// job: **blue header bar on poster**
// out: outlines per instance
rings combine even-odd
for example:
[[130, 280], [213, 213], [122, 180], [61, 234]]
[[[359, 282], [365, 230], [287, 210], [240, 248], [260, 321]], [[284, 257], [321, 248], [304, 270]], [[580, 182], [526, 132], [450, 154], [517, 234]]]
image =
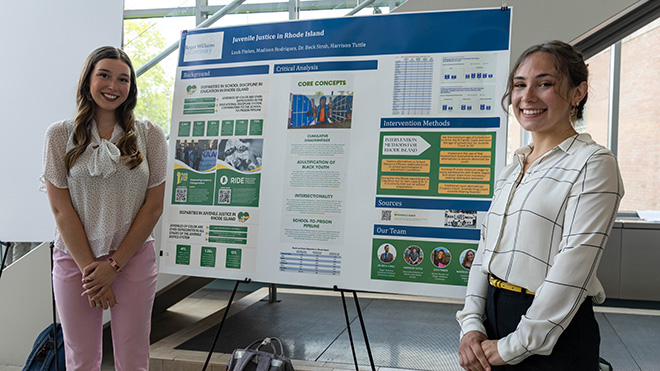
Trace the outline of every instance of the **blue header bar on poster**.
[[[462, 12], [444, 12], [408, 13], [311, 20], [185, 31], [182, 35], [179, 57], [179, 66], [195, 65], [338, 56], [342, 57], [397, 54], [471, 52], [508, 50], [511, 12], [497, 8]], [[443, 37], [448, 32], [452, 37]]]
[[431, 227], [402, 226], [400, 225], [374, 225], [374, 235], [379, 235], [405, 237], [449, 239], [478, 240], [480, 239], [480, 229], [451, 228]]
[[269, 72], [269, 65], [262, 65], [258, 66], [241, 67], [223, 68], [191, 70], [181, 71], [181, 80], [190, 79], [208, 78], [217, 77], [235, 76], [256, 75], [267, 75]]
[[400, 198], [394, 197], [377, 197], [374, 205], [378, 208], [416, 209], [441, 210], [459, 210], [482, 211], [487, 211], [490, 207], [491, 201], [471, 200], [439, 199]]
[[334, 71], [345, 71], [368, 70], [376, 70], [378, 67], [378, 60], [370, 60], [368, 61], [346, 61], [330, 62], [308, 63], [284, 64], [276, 64], [274, 67], [274, 74], [287, 73], [321, 72]]
[[380, 127], [385, 129], [386, 128], [398, 129], [403, 128], [498, 128], [500, 125], [500, 120], [498, 117], [466, 118], [448, 117], [426, 118], [415, 118], [407, 117], [405, 118], [382, 118]]

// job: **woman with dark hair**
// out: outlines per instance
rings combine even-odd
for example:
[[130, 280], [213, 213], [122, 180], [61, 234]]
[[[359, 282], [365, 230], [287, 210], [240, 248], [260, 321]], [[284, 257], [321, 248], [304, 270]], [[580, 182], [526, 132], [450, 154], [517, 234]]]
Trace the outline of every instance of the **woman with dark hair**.
[[568, 44], [558, 41], [552, 41], [528, 48], [516, 62], [508, 79], [508, 87], [503, 99], [503, 107], [510, 105], [520, 125], [532, 135], [533, 143], [517, 150], [512, 164], [505, 167], [496, 182], [493, 201], [482, 226], [482, 238], [469, 276], [465, 307], [456, 314], [462, 331], [459, 352], [460, 364], [466, 370], [597, 370], [600, 336], [591, 301], [599, 303], [605, 299], [604, 291], [595, 274], [624, 190], [616, 159], [609, 150], [595, 143], [588, 134], [577, 134], [572, 122], [582, 117], [588, 89], [588, 70], [581, 54]]
[[53, 279], [54, 292], [63, 328], [67, 370], [99, 370], [102, 358], [103, 310], [110, 309], [116, 370], [148, 370], [150, 321], [157, 274], [152, 231], [162, 212], [166, 171], [167, 146], [163, 130], [157, 125], [148, 121], [136, 120], [133, 113], [137, 100], [136, 75], [130, 60], [122, 50], [114, 47], [101, 47], [90, 54], [82, 70], [77, 89], [77, 114], [75, 119], [56, 122], [47, 129], [45, 141], [43, 181], [56, 222]]

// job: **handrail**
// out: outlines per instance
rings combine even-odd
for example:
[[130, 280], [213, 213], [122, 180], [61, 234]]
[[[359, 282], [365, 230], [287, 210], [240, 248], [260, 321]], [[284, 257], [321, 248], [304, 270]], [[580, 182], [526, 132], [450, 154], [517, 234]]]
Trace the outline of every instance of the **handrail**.
[[[233, 14], [249, 14], [269, 12], [288, 12], [291, 7], [293, 2], [297, 2], [300, 11], [329, 10], [348, 9], [354, 6], [348, 5], [346, 0], [292, 0], [283, 0], [279, 2], [251, 4], [242, 4]], [[165, 8], [133, 9], [128, 9], [124, 11], [124, 19], [145, 19], [167, 17], [196, 16], [196, 6], [187, 6], [189, 7]], [[374, 5], [394, 7], [401, 5], [406, 0], [375, 0]], [[220, 9], [222, 5], [206, 5], [198, 8], [205, 14], [211, 14]]]
[[[148, 61], [137, 69], [136, 72], [138, 78], [159, 63], [177, 49], [179, 45], [179, 40], [165, 49], [159, 54]], [[236, 8], [246, 1], [244, 0], [234, 0], [233, 2], [225, 6], [203, 22], [196, 26], [196, 29], [204, 28], [214, 23], [222, 17]], [[377, 0], [366, 0], [358, 5], [344, 16], [351, 16], [368, 6], [374, 3]]]
[[[136, 70], [136, 76], [139, 77], [159, 63], [177, 49], [179, 45], [179, 40], [168, 47], [159, 54], [145, 63]], [[215, 13], [210, 17], [198, 25], [197, 25], [195, 29], [204, 28], [214, 23], [222, 17], [233, 10], [244, 2], [246, 0], [234, 0]]]
[[350, 12], [345, 15], [347, 16], [351, 16], [355, 14], [366, 7], [374, 3], [377, 0], [367, 0], [362, 3], [354, 8]]

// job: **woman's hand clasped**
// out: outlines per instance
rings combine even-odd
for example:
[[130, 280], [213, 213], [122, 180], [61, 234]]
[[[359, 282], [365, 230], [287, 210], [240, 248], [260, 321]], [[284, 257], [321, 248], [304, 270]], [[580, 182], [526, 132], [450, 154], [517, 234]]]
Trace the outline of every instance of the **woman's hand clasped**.
[[489, 363], [494, 366], [506, 365], [506, 364], [501, 357], [498, 350], [497, 345], [498, 340], [484, 340], [481, 344], [483, 351], [487, 358]]
[[90, 307], [105, 310], [112, 307], [116, 304], [118, 304], [111, 286], [105, 293], [98, 298], [94, 299], [93, 300], [91, 296], [87, 296], [90, 304]]
[[482, 342], [486, 341], [487, 339], [486, 335], [478, 331], [470, 331], [463, 336], [460, 342], [459, 349], [459, 361], [461, 366], [467, 371], [490, 371], [491, 369], [487, 357], [482, 348]]
[[[111, 285], [118, 274], [116, 270], [106, 261], [94, 261], [83, 269], [83, 284], [82, 286], [85, 291], [80, 295], [87, 295], [90, 299], [90, 304], [93, 302], [97, 302], [102, 299], [109, 289], [111, 291]], [[114, 293], [112, 296], [114, 302]]]

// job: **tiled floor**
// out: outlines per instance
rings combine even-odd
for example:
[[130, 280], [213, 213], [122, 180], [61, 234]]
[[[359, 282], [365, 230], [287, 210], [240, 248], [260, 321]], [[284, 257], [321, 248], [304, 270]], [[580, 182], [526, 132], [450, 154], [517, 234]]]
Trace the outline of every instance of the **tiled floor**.
[[[332, 291], [288, 289], [278, 289], [278, 303], [268, 304], [268, 291], [264, 288], [253, 292], [241, 291], [237, 294], [217, 344], [208, 370], [224, 370], [230, 351], [244, 346], [257, 338], [275, 335], [282, 339], [287, 355], [293, 359], [296, 371], [326, 371], [355, 369], [341, 299], [338, 293]], [[359, 299], [375, 365], [379, 371], [407, 370], [435, 370], [460, 371], [457, 358], [458, 328], [453, 314], [461, 306], [460, 301], [431, 298], [359, 293]], [[230, 294], [229, 290], [203, 289], [163, 312], [154, 314], [152, 329], [152, 371], [175, 371], [201, 370]], [[660, 310], [595, 307], [601, 331], [601, 354], [612, 363], [616, 371], [660, 371]], [[351, 329], [361, 370], [369, 370], [369, 360], [353, 299], [347, 296], [347, 305]], [[114, 371], [111, 349], [105, 349], [101, 371]], [[0, 371], [19, 371], [21, 367], [0, 365]]]
[[[234, 349], [243, 347], [256, 339], [275, 335], [283, 340], [286, 354], [295, 360], [296, 370], [319, 370], [355, 369], [341, 299], [337, 292], [313, 290], [279, 290], [280, 303], [268, 304], [266, 290], [259, 290], [235, 302], [216, 346], [214, 355], [222, 371], [229, 353]], [[458, 327], [453, 315], [461, 306], [460, 301], [433, 298], [359, 293], [359, 297], [375, 366], [378, 370], [462, 370], [458, 364]], [[660, 354], [656, 351], [660, 340], [660, 310], [596, 307], [597, 317], [601, 330], [601, 354], [612, 363], [616, 371], [660, 371]], [[162, 360], [155, 370], [180, 370], [185, 358], [191, 370], [199, 370], [213, 341], [222, 311], [203, 321], [157, 343], [152, 346], [152, 358]], [[360, 368], [369, 369], [369, 360], [353, 300], [349, 297], [347, 301], [350, 322]]]

